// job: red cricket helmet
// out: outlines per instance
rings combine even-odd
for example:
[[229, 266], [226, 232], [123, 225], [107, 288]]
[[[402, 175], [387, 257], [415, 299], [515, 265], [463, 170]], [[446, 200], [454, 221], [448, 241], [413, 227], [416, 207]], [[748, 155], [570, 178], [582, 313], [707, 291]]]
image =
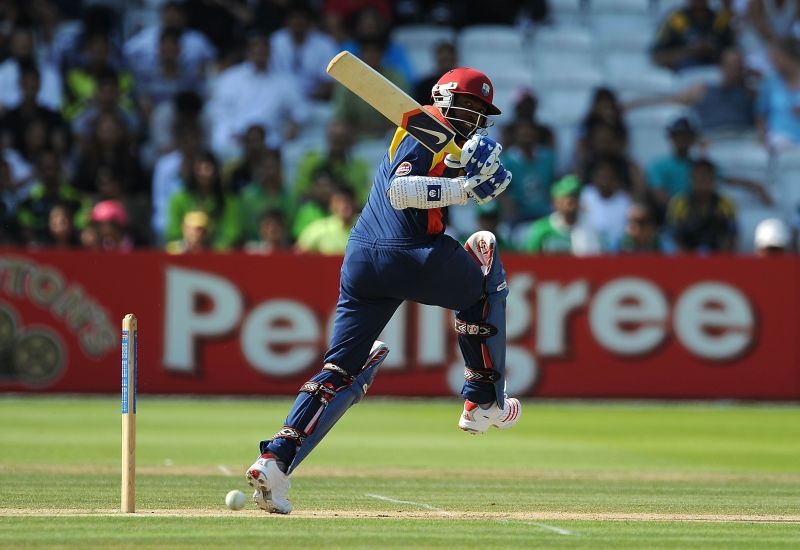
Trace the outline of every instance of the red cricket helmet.
[[487, 115], [498, 115], [502, 112], [492, 103], [494, 91], [493, 85], [487, 76], [482, 72], [472, 68], [463, 67], [450, 70], [441, 77], [431, 90], [435, 106], [442, 107], [450, 107], [452, 102], [452, 94], [467, 94], [475, 97], [487, 105]]

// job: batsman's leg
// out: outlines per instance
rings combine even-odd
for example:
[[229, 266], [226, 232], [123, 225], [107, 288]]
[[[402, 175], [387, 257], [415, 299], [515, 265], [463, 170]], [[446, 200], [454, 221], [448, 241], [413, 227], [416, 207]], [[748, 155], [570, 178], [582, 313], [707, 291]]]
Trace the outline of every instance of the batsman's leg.
[[325, 354], [325, 364], [323, 370], [302, 386], [282, 429], [271, 439], [260, 443], [261, 456], [247, 472], [246, 477], [255, 490], [254, 499], [259, 507], [270, 512], [289, 513], [291, 506], [284, 494], [289, 487], [288, 476], [324, 437], [345, 412], [365, 395], [388, 352], [388, 346], [376, 339], [402, 301], [393, 299], [366, 300], [354, 298], [343, 285], [341, 289], [330, 350]]
[[521, 406], [517, 399], [505, 397], [505, 383], [506, 319], [505, 314], [508, 291], [504, 269], [496, 248], [496, 238], [491, 232], [481, 231], [472, 235], [463, 246], [479, 264], [484, 275], [484, 292], [480, 300], [468, 308], [456, 313], [455, 326], [461, 351], [465, 360], [465, 383], [462, 389], [465, 405], [459, 424], [460, 428], [471, 433], [483, 433], [492, 426], [503, 429], [511, 427], [520, 419]]

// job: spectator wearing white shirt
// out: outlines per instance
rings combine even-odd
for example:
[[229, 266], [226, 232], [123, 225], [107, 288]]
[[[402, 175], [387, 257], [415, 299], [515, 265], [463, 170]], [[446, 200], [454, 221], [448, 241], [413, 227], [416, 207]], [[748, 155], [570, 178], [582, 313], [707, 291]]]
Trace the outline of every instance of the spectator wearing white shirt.
[[580, 203], [583, 218], [589, 227], [598, 235], [603, 252], [611, 252], [618, 250], [622, 238], [625, 233], [627, 214], [631, 204], [630, 196], [622, 188], [622, 179], [616, 163], [607, 159], [602, 159], [595, 163], [590, 172], [591, 178], [591, 184], [583, 186], [580, 197]]
[[161, 13], [161, 23], [144, 28], [129, 39], [123, 46], [123, 52], [127, 63], [134, 73], [145, 72], [158, 64], [160, 38], [164, 29], [173, 29], [180, 33], [180, 62], [184, 70], [190, 73], [203, 74], [206, 67], [217, 59], [218, 52], [209, 39], [200, 31], [186, 28], [186, 17], [185, 8], [181, 2], [169, 1], [163, 5]]
[[19, 83], [21, 62], [35, 62], [41, 77], [41, 82], [37, 100], [39, 104], [52, 110], [56, 111], [60, 110], [62, 102], [62, 80], [55, 66], [45, 63], [37, 63], [33, 30], [27, 27], [17, 27], [13, 30], [10, 40], [10, 57], [0, 64], [0, 109], [10, 110], [18, 107], [22, 99]]
[[291, 141], [298, 135], [301, 125], [307, 121], [309, 116], [306, 99], [299, 81], [289, 74], [269, 70], [269, 38], [260, 32], [248, 35], [246, 60], [222, 72], [212, 86], [211, 95], [205, 109], [205, 115], [211, 129], [211, 147], [218, 157], [227, 161], [240, 155], [240, 139], [251, 125], [258, 124], [268, 128], [267, 145], [278, 150], [285, 140]]
[[271, 37], [271, 68], [279, 72], [288, 72], [295, 76], [301, 83], [305, 94], [312, 99], [327, 100], [331, 97], [333, 82], [326, 72], [327, 64], [338, 51], [336, 44], [330, 36], [314, 28], [313, 13], [305, 3], [300, 2], [292, 5], [282, 28], [273, 33]]

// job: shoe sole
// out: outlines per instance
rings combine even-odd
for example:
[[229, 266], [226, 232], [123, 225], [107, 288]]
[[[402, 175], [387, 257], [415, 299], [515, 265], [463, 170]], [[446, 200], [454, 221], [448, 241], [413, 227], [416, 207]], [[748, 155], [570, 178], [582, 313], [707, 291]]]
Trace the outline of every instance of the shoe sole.
[[245, 476], [251, 488], [261, 493], [266, 508], [264, 508], [258, 500], [254, 497], [255, 504], [260, 508], [270, 513], [283, 514], [288, 514], [290, 511], [284, 511], [273, 504], [271, 497], [271, 489], [268, 487], [265, 476], [261, 475], [257, 477], [252, 474], [249, 470]]

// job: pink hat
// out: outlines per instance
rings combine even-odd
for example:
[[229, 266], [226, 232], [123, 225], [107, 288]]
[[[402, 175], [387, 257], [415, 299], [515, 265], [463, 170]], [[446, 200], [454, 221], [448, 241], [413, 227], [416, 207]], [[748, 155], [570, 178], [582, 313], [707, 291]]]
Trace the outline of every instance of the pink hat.
[[128, 226], [128, 215], [124, 207], [121, 202], [114, 200], [105, 200], [96, 204], [91, 211], [90, 220], [94, 222], [114, 222], [123, 227]]

